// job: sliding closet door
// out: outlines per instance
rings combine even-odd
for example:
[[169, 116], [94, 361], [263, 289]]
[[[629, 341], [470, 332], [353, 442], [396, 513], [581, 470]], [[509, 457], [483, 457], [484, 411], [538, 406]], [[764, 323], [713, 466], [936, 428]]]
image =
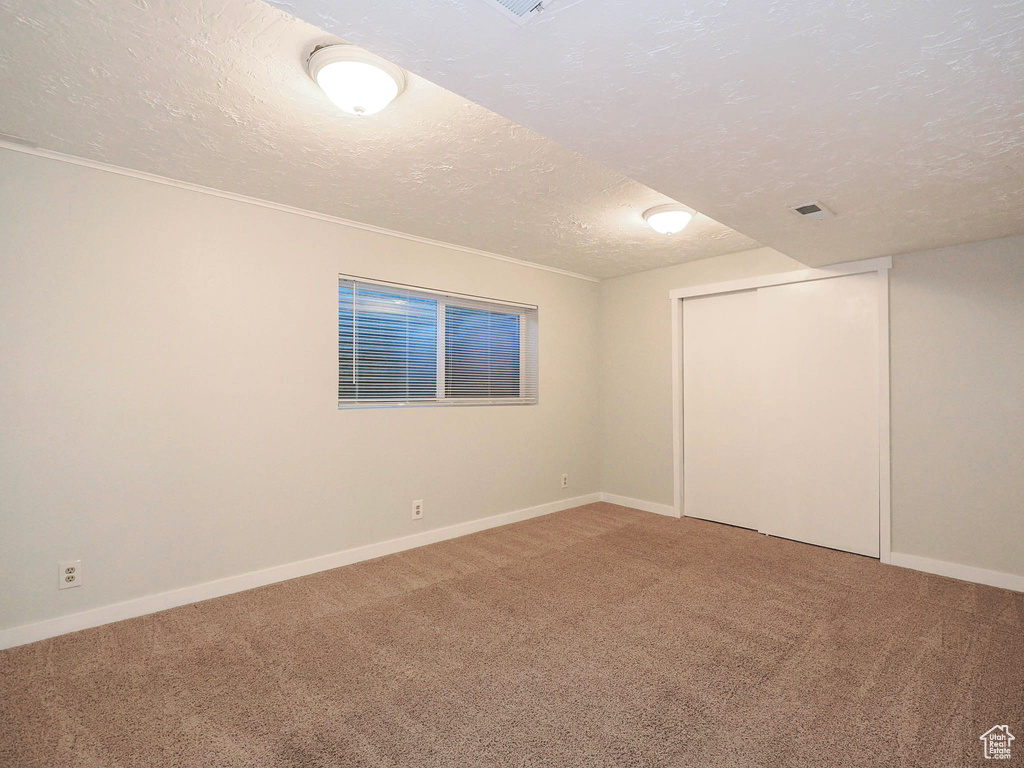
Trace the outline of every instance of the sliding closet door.
[[879, 556], [879, 277], [875, 272], [762, 288], [757, 291], [758, 332], [762, 351], [759, 377], [761, 530], [769, 534], [875, 557]]
[[684, 510], [686, 515], [756, 529], [759, 525], [756, 489], [759, 468], [757, 362], [759, 358], [757, 328], [757, 293], [753, 290], [686, 299], [683, 303]]

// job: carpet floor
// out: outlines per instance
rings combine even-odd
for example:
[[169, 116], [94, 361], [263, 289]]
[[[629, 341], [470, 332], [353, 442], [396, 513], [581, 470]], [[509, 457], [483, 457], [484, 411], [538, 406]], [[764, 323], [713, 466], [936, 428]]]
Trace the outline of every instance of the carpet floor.
[[1024, 762], [1024, 595], [882, 565], [876, 561], [695, 520], [677, 520], [600, 503], [283, 583], [0, 652], [0, 766], [105, 766], [398, 766], [410, 768], [486, 766], [985, 766], [980, 734], [1004, 723], [1020, 738], [1010, 765]]

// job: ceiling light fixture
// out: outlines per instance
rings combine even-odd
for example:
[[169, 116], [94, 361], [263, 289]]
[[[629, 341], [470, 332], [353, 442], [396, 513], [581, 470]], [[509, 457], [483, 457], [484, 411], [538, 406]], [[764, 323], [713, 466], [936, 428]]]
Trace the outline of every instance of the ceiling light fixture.
[[650, 227], [659, 233], [670, 235], [682, 231], [692, 219], [693, 214], [686, 210], [681, 206], [675, 203], [656, 206], [649, 209], [643, 213], [643, 217]]
[[321, 88], [335, 105], [344, 111], [354, 115], [365, 116], [380, 112], [406, 88], [406, 74], [401, 68], [356, 46], [344, 43], [315, 48], [307, 62], [307, 68], [310, 76]]

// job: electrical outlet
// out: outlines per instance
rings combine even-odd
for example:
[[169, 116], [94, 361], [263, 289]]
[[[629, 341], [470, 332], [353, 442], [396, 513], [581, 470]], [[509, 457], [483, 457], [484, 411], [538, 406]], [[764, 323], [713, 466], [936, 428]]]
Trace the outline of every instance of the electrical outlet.
[[564, 489], [568, 488], [569, 476], [567, 473], [561, 475], [561, 488]]
[[423, 500], [414, 500], [412, 503], [412, 520], [418, 520], [423, 518], [424, 506]]
[[59, 563], [59, 575], [58, 588], [62, 590], [81, 586], [82, 580], [81, 560], [72, 560]]

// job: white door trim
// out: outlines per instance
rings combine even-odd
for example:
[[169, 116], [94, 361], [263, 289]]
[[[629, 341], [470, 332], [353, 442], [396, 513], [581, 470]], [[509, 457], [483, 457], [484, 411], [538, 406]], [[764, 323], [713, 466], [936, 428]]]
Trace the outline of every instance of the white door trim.
[[882, 272], [891, 269], [891, 256], [833, 265], [826, 267], [792, 271], [736, 280], [675, 289], [669, 292], [670, 300], [747, 290], [770, 286], [781, 285], [877, 271]]
[[818, 268], [779, 273], [757, 277], [670, 290], [672, 333], [672, 366], [673, 398], [672, 402], [673, 424], [674, 509], [677, 517], [684, 517], [683, 500], [684, 472], [683, 423], [683, 327], [682, 300], [687, 298], [740, 291], [870, 272], [878, 272], [879, 302], [879, 498], [879, 541], [880, 563], [891, 563], [890, 401], [889, 340], [889, 292], [888, 271], [891, 267], [891, 257], [884, 257]]
[[889, 315], [889, 275], [888, 270], [891, 266], [891, 258], [886, 266], [878, 268], [879, 310], [879, 429], [879, 541], [880, 563], [891, 564], [891, 474], [890, 451], [890, 378]]

